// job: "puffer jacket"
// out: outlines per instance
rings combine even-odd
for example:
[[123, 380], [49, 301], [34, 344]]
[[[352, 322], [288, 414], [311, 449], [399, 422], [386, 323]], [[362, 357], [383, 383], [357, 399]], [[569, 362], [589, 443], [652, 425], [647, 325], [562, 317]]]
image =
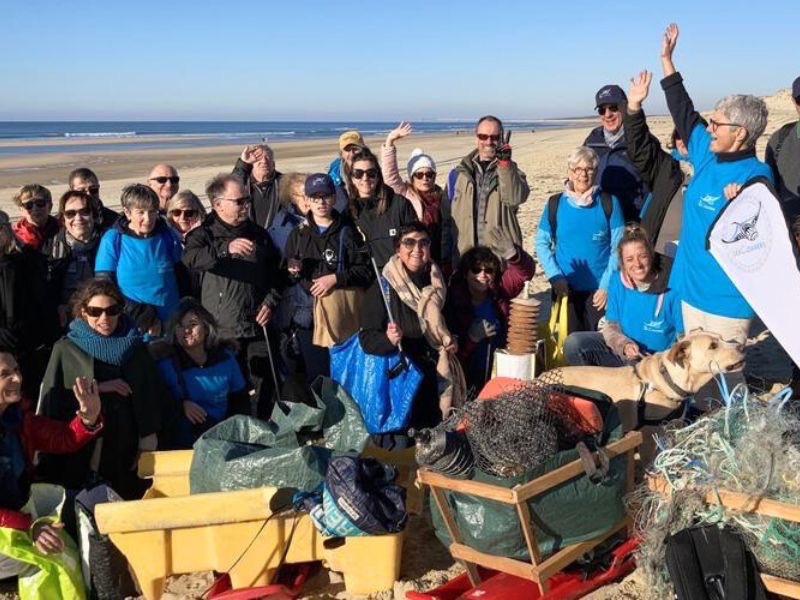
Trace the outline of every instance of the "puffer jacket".
[[456, 264], [458, 257], [479, 243], [477, 230], [484, 231], [496, 226], [507, 232], [515, 244], [522, 246], [522, 236], [517, 214], [519, 206], [527, 200], [530, 191], [525, 175], [512, 160], [508, 166], [499, 166], [496, 161], [490, 163], [484, 177], [496, 172], [496, 184], [489, 193], [482, 223], [475, 223], [476, 205], [478, 198], [476, 179], [479, 175], [478, 153], [477, 148], [461, 160], [448, 177], [448, 195], [450, 202], [450, 232], [453, 248], [451, 263]]
[[[249, 219], [236, 226], [227, 225], [212, 211], [200, 226], [187, 236], [183, 259], [186, 267], [204, 272], [201, 294], [201, 302], [217, 319], [222, 337], [242, 338], [259, 336], [262, 330], [255, 320], [255, 316], [262, 304], [275, 308], [279, 299], [277, 291], [277, 267], [279, 263], [279, 256], [266, 230]], [[236, 238], [245, 238], [255, 243], [256, 250], [253, 256], [233, 256], [228, 253], [228, 244]]]

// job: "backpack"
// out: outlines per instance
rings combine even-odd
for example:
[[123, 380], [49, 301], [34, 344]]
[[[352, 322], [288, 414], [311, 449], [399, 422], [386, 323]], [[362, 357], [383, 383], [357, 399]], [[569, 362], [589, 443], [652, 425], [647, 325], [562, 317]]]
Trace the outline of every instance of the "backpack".
[[706, 525], [684, 529], [666, 539], [666, 563], [678, 600], [766, 600], [767, 596], [753, 556], [747, 549], [741, 536], [729, 527], [720, 528], [716, 525]]
[[[556, 193], [549, 197], [547, 205], [548, 220], [550, 227], [552, 245], [555, 246], [556, 241], [557, 219], [557, 214], [558, 202], [562, 194]], [[610, 228], [610, 221], [613, 208], [612, 196], [604, 190], [601, 194], [601, 204]]]
[[774, 147], [773, 154], [773, 158], [777, 166], [778, 157], [782, 148], [782, 147], [790, 132], [796, 127], [796, 122], [791, 122], [793, 123], [788, 123], [781, 127], [777, 132], [776, 142]]

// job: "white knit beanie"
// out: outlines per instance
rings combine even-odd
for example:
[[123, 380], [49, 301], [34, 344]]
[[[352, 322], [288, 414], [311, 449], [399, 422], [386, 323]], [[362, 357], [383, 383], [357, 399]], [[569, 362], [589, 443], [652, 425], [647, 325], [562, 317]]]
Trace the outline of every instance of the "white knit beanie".
[[409, 178], [412, 178], [414, 172], [422, 168], [429, 168], [435, 172], [436, 171], [436, 167], [435, 163], [431, 157], [423, 152], [423, 150], [419, 148], [414, 148], [411, 153], [407, 165], [407, 173]]

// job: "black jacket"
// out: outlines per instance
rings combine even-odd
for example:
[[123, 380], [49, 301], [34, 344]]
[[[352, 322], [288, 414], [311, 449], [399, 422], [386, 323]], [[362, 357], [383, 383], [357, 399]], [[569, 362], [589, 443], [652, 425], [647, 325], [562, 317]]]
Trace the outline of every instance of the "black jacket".
[[642, 222], [657, 252], [663, 253], [666, 240], [658, 238], [669, 211], [671, 223], [677, 219], [678, 232], [665, 232], [667, 238], [678, 239], [680, 220], [679, 215], [672, 215], [673, 211], [681, 211], [685, 175], [681, 169], [680, 162], [676, 160], [667, 152], [663, 150], [658, 139], [650, 133], [643, 109], [635, 113], [626, 113], [623, 120], [628, 156], [646, 184], [650, 188], [652, 195]]
[[389, 201], [386, 210], [380, 215], [377, 210], [378, 202], [373, 198], [367, 199], [365, 203], [358, 199], [352, 201], [352, 205], [357, 206], [355, 218], [356, 225], [366, 238], [370, 252], [377, 262], [378, 268], [382, 268], [394, 253], [394, 238], [398, 233], [401, 226], [408, 224], [418, 219], [410, 202], [402, 196], [397, 194], [386, 185], [384, 192], [388, 195]]
[[597, 182], [602, 190], [616, 196], [621, 205], [626, 222], [639, 220], [639, 213], [649, 191], [637, 169], [630, 158], [625, 138], [613, 149], [608, 146], [605, 140], [602, 125], [591, 131], [583, 144], [594, 149], [600, 159], [597, 176]]
[[256, 183], [251, 179], [252, 165], [239, 159], [231, 173], [239, 178], [251, 198], [250, 211], [250, 218], [257, 224], [264, 228], [268, 228], [271, 224], [280, 207], [278, 193], [282, 173], [274, 171], [264, 183]]
[[15, 353], [18, 359], [23, 360], [28, 353], [43, 345], [52, 344], [59, 335], [55, 304], [49, 296], [46, 278], [47, 268], [47, 257], [28, 246], [0, 257], [0, 347]]
[[[221, 336], [235, 338], [253, 337], [261, 335], [261, 329], [255, 321], [255, 316], [262, 304], [276, 307], [279, 297], [276, 291], [278, 254], [265, 229], [249, 219], [235, 227], [226, 224], [212, 211], [200, 226], [187, 236], [182, 262], [189, 268], [204, 272], [201, 293], [201, 302], [218, 320]], [[245, 238], [255, 243], [256, 250], [253, 256], [231, 256], [228, 252], [228, 244], [236, 238]]]
[[[48, 288], [53, 294], [52, 300], [60, 304], [67, 304], [80, 283], [94, 276], [94, 266], [100, 239], [102, 232], [95, 230], [90, 240], [82, 245], [81, 251], [76, 254], [68, 241], [66, 229], [62, 229], [55, 237], [51, 248], [48, 263]], [[71, 285], [66, 278], [71, 274]], [[76, 264], [79, 259], [82, 264]]]
[[334, 212], [334, 221], [324, 232], [320, 233], [310, 214], [308, 224], [300, 224], [288, 236], [285, 253], [285, 260], [299, 259], [302, 264], [299, 281], [305, 289], [309, 290], [312, 280], [323, 275], [335, 273], [337, 277], [336, 287], [359, 287], [366, 288], [374, 277], [361, 237], [348, 219]]

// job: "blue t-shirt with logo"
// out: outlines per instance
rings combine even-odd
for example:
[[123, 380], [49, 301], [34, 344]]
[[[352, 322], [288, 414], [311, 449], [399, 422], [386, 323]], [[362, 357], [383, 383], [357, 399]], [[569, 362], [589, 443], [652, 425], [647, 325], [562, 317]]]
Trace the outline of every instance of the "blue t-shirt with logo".
[[608, 290], [608, 300], [606, 308], [606, 320], [618, 322], [622, 332], [638, 344], [641, 352], [650, 353], [666, 350], [677, 340], [677, 335], [683, 332], [683, 325], [680, 298], [674, 290], [668, 289], [662, 294], [643, 292], [625, 286], [621, 280], [621, 276], [614, 275]]
[[692, 306], [706, 312], [731, 318], [751, 318], [755, 313], [706, 247], [707, 234], [727, 202], [724, 194], [724, 187], [731, 183], [743, 184], [756, 177], [765, 177], [772, 181], [772, 175], [770, 167], [753, 156], [731, 160], [724, 155], [718, 156], [710, 150], [711, 137], [702, 124], [696, 124], [692, 130], [688, 143], [689, 157], [695, 172], [685, 191], [680, 240], [671, 277], [671, 283], [680, 292], [682, 299]]
[[202, 407], [207, 413], [209, 418], [217, 422], [226, 418], [228, 410], [228, 394], [244, 389], [246, 384], [234, 354], [230, 351], [226, 351], [224, 359], [212, 364], [202, 367], [197, 366], [182, 370], [185, 387], [185, 391], [179, 379], [175, 361], [171, 358], [164, 358], [157, 363], [160, 372], [174, 397], [182, 401], [188, 399]]
[[612, 212], [609, 219], [605, 215], [598, 190], [594, 196], [592, 204], [588, 206], [577, 206], [566, 194], [562, 194], [558, 202], [556, 220], [557, 226], [556, 243], [553, 249], [547, 206], [543, 212], [536, 237], [535, 246], [538, 259], [548, 278], [565, 276], [571, 289], [578, 291], [593, 291], [599, 289], [607, 289], [612, 273], [618, 269], [616, 250], [624, 229], [624, 220], [621, 208], [616, 198], [612, 196]]

